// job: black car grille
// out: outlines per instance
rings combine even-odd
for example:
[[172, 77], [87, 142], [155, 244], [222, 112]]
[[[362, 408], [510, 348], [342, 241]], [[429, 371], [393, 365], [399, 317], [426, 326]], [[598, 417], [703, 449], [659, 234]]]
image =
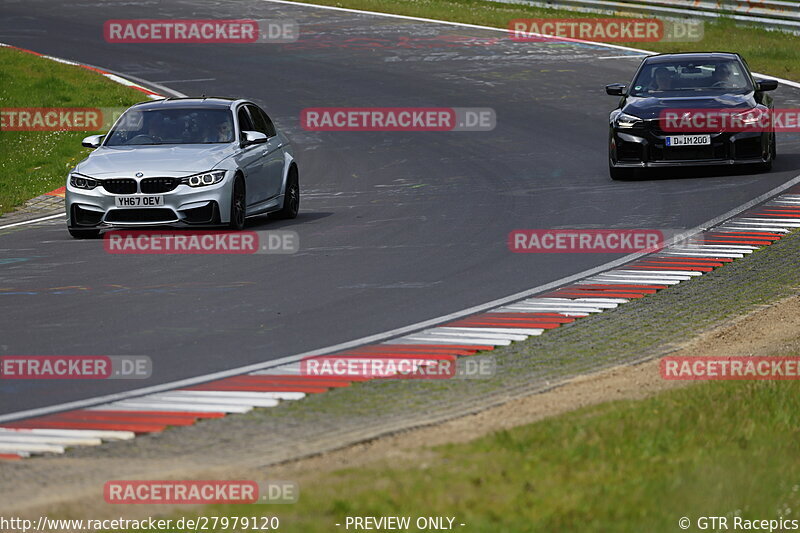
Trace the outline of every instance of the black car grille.
[[617, 142], [617, 159], [623, 161], [642, 161], [642, 145], [638, 143], [622, 141], [621, 140]]
[[155, 194], [168, 192], [174, 190], [180, 183], [180, 178], [160, 177], [157, 178], [149, 178], [143, 179], [140, 183], [141, 192], [147, 194]]
[[744, 159], [751, 158], [760, 158], [762, 155], [762, 150], [761, 137], [754, 137], [752, 138], [748, 138], [737, 140], [735, 143], [735, 150], [736, 158], [740, 158]]
[[113, 179], [106, 179], [101, 181], [102, 185], [105, 189], [107, 191], [113, 194], [135, 194], [137, 191], [137, 184], [135, 180], [126, 178], [117, 178]]
[[191, 224], [210, 223], [214, 221], [217, 216], [218, 210], [216, 202], [210, 201], [205, 206], [184, 210], [180, 212], [184, 217], [184, 221]]
[[650, 157], [651, 161], [660, 161], [723, 160], [728, 158], [728, 156], [725, 143], [716, 142], [711, 145], [701, 146], [691, 146], [667, 147], [661, 144], [651, 146]]
[[713, 159], [714, 155], [713, 146], [687, 146], [685, 147], [668, 147], [664, 149], [664, 158], [667, 160], [686, 160], [709, 159]]
[[145, 208], [143, 209], [120, 209], [109, 211], [105, 220], [107, 222], [120, 222], [118, 223], [129, 222], [133, 223], [140, 222], [168, 222], [178, 220], [175, 214], [171, 209], [159, 208]]
[[101, 212], [84, 209], [77, 205], [72, 205], [72, 218], [73, 225], [94, 226], [100, 223], [103, 215], [103, 213]]

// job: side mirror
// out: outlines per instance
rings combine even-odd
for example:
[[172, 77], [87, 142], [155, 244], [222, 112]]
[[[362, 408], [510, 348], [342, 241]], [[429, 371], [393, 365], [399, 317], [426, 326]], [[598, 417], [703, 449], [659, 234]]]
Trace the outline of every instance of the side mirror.
[[625, 92], [628, 87], [624, 84], [614, 83], [616, 84], [611, 84], [606, 86], [606, 92], [608, 95], [619, 96], [625, 96]]
[[242, 147], [251, 145], [256, 144], [266, 143], [268, 140], [267, 136], [263, 133], [254, 131], [243, 131], [242, 134], [243, 137], [242, 142]]
[[82, 140], [82, 146], [92, 148], [98, 148], [102, 142], [105, 135], [93, 135], [87, 137]]
[[778, 81], [771, 79], [762, 79], [757, 81], [757, 87], [758, 91], [770, 91], [778, 89]]

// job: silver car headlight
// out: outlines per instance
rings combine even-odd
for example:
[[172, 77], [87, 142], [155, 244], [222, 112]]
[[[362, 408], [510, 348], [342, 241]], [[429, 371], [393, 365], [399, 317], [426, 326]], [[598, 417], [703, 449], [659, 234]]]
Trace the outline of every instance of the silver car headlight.
[[70, 186], [81, 189], [91, 190], [98, 186], [99, 182], [93, 178], [77, 173], [72, 172], [69, 176], [69, 180]]
[[616, 119], [616, 126], [623, 129], [633, 128], [634, 127], [642, 124], [643, 119], [626, 113], [620, 113]]
[[226, 172], [225, 170], [213, 170], [185, 177], [181, 179], [180, 183], [194, 187], [200, 187], [212, 185], [219, 183], [224, 179]]

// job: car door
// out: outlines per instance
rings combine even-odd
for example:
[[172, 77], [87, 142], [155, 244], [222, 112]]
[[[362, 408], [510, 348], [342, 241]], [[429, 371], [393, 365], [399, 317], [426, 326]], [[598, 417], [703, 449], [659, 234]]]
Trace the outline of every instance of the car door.
[[263, 168], [266, 181], [264, 185], [265, 194], [263, 198], [265, 200], [273, 198], [280, 194], [283, 178], [284, 162], [283, 147], [272, 122], [263, 110], [254, 104], [248, 104], [248, 108], [256, 130], [265, 134], [268, 138], [268, 142], [262, 145]]
[[250, 113], [257, 130], [267, 136], [267, 142], [264, 146], [264, 168], [267, 179], [266, 187], [267, 191], [267, 198], [272, 198], [280, 194], [283, 183], [283, 170], [284, 166], [283, 145], [275, 130], [275, 127], [272, 122], [263, 109], [255, 105], [249, 105]]
[[[237, 157], [239, 167], [243, 170], [245, 178], [246, 188], [246, 202], [248, 207], [259, 203], [264, 193], [265, 173], [262, 154], [264, 144], [255, 144], [242, 148]], [[257, 131], [254, 126], [245, 105], [240, 105], [237, 110], [238, 132], [239, 143], [244, 141], [243, 131]]]

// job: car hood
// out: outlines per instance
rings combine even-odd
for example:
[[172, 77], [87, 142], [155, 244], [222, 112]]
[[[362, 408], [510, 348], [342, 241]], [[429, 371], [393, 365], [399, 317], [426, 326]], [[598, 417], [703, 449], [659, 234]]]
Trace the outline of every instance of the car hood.
[[182, 176], [214, 169], [220, 162], [234, 153], [237, 147], [234, 143], [228, 144], [198, 145], [179, 145], [99, 147], [75, 168], [75, 171], [93, 177], [99, 177], [115, 175], [133, 175], [138, 172], [148, 175], [173, 176]]
[[636, 116], [643, 119], [651, 119], [659, 117], [664, 110], [671, 109], [709, 109], [720, 110], [751, 109], [758, 105], [752, 92], [741, 94], [730, 94], [694, 96], [657, 97], [629, 97], [622, 108], [622, 112]]

